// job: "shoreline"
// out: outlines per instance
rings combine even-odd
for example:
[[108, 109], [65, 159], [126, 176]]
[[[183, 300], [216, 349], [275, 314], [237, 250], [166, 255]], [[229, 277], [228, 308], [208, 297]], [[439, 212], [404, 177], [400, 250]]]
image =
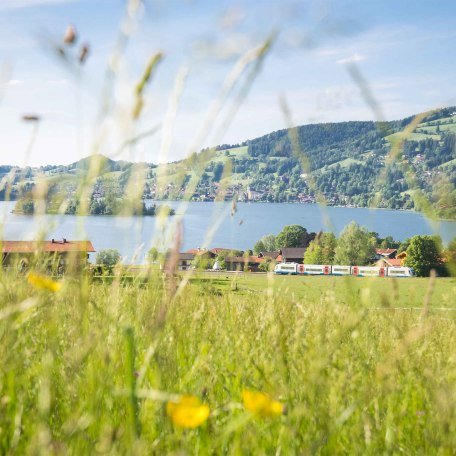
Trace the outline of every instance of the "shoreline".
[[[299, 205], [316, 205], [321, 207], [330, 208], [353, 209], [364, 209], [377, 211], [384, 210], [382, 211], [399, 212], [414, 213], [423, 217], [432, 222], [456, 222], [456, 219], [446, 218], [440, 218], [433, 219], [428, 217], [422, 212], [411, 209], [397, 209], [380, 207], [339, 205], [322, 205], [316, 202], [312, 203], [306, 202], [279, 202], [257, 201], [239, 201], [235, 204], [268, 204]], [[40, 214], [41, 215], [80, 216], [84, 217], [88, 216], [115, 217], [155, 217], [158, 215], [124, 214], [70, 214], [50, 213]], [[186, 201], [189, 203], [202, 203], [206, 204], [213, 203], [224, 203], [229, 204], [233, 202], [233, 200], [228, 200], [224, 201]], [[168, 202], [173, 203], [180, 203], [186, 200], [160, 200], [146, 199], [143, 201], [147, 201], [157, 203], [164, 203]], [[11, 210], [10, 212], [15, 215], [24, 215], [33, 216], [37, 214], [28, 214]], [[0, 200], [0, 203], [12, 203], [18, 200]], [[177, 213], [169, 215], [178, 215]]]

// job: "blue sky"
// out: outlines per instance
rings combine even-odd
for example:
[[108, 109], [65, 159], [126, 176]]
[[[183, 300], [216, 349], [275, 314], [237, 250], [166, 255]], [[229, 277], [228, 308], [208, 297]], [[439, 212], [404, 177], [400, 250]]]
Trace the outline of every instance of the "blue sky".
[[[439, 106], [456, 104], [453, 80], [456, 66], [454, 19], [456, 15], [456, 4], [451, 1], [424, 2], [391, 0], [367, 1], [342, 0], [324, 1], [223, 1], [131, 0], [131, 6], [138, 5], [128, 46], [120, 57], [120, 64], [109, 93], [110, 110], [102, 111], [107, 65], [111, 61], [121, 24], [125, 22], [126, 1], [116, 0], [0, 0], [0, 164], [34, 165], [68, 163], [97, 151], [113, 157], [125, 141], [158, 125], [167, 125], [156, 134], [123, 151], [117, 158], [155, 162], [183, 158], [194, 148], [244, 141], [285, 127], [286, 122], [278, 100], [283, 96], [289, 106], [294, 124], [336, 121], [374, 119], [374, 114], [365, 103], [347, 70], [347, 63], [354, 63], [367, 81], [386, 119], [395, 119]], [[277, 39], [239, 107], [234, 95], [228, 98], [206, 132], [204, 127], [208, 114], [219, 96], [225, 80], [242, 55], [261, 44], [275, 31]], [[68, 24], [75, 24], [79, 37], [78, 46], [83, 42], [90, 43], [90, 58], [80, 71], [64, 63], [55, 50]], [[165, 56], [146, 91], [144, 109], [138, 122], [131, 121], [135, 84], [139, 79], [149, 58], [156, 52], [163, 52]], [[27, 156], [34, 126], [21, 121], [23, 114], [37, 114], [42, 118], [30, 152]], [[183, 80], [176, 113], [169, 101], [176, 97], [175, 81], [179, 76]], [[241, 89], [246, 78], [240, 77], [237, 87]]]

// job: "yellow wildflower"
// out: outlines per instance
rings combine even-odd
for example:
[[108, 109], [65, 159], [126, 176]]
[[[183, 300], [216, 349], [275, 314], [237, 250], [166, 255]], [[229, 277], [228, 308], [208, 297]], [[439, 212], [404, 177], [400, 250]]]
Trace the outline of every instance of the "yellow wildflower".
[[177, 402], [169, 401], [166, 405], [166, 410], [174, 425], [184, 428], [196, 428], [205, 422], [209, 416], [210, 412], [209, 406], [200, 402], [197, 396], [190, 395], [183, 395]]
[[276, 417], [282, 415], [284, 410], [284, 405], [278, 401], [274, 400], [268, 395], [265, 393], [255, 391], [247, 390], [243, 390], [242, 395], [244, 407], [253, 414], [259, 417]]
[[58, 292], [61, 288], [61, 284], [43, 275], [38, 274], [34, 273], [28, 273], [27, 279], [30, 284], [36, 288], [48, 290], [54, 292]]

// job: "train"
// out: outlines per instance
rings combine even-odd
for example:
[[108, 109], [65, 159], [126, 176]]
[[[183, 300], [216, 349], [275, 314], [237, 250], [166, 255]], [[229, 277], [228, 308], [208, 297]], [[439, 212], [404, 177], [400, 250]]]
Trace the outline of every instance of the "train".
[[315, 265], [292, 263], [278, 263], [274, 269], [274, 274], [287, 275], [322, 275], [345, 276], [370, 277], [414, 277], [415, 275], [412, 268], [403, 266], [399, 267], [356, 266], [334, 265]]

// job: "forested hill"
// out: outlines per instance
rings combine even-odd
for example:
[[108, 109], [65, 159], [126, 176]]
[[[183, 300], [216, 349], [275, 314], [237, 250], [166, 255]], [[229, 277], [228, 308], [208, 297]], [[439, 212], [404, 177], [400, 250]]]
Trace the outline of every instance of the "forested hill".
[[[380, 150], [383, 146], [383, 140], [374, 122], [344, 122], [340, 123], [314, 124], [297, 127], [290, 133], [288, 129], [281, 130], [247, 142], [249, 155], [268, 162], [277, 158], [290, 158], [294, 157], [299, 159], [300, 155], [309, 157], [311, 171], [326, 166], [350, 157], [357, 157], [360, 153], [364, 153], [367, 147], [373, 150]], [[298, 143], [292, 145], [293, 134], [297, 137]]]
[[[250, 188], [274, 201], [309, 200], [320, 194], [329, 204], [363, 206], [374, 204], [381, 207], [408, 209], [415, 207], [413, 196], [417, 189], [421, 189], [433, 203], [439, 215], [452, 218], [456, 216], [456, 157], [455, 148], [456, 126], [456, 108], [451, 107], [440, 110], [425, 118], [406, 139], [402, 132], [414, 117], [380, 124], [373, 122], [348, 122], [306, 125], [289, 130], [285, 129], [248, 141], [241, 145], [247, 147], [242, 157], [236, 157], [237, 147], [229, 152], [234, 154], [234, 172], [250, 179]], [[395, 162], [384, 164], [393, 143], [405, 138], [401, 156]], [[408, 170], [408, 180], [403, 173]]]
[[[277, 131], [241, 144], [218, 146], [193, 155], [188, 159], [164, 165], [142, 164], [147, 170], [143, 197], [155, 199], [179, 199], [189, 192], [189, 183], [198, 183], [190, 192], [192, 200], [207, 201], [236, 198], [244, 201], [315, 202], [319, 197], [330, 205], [371, 206], [399, 209], [422, 209], [418, 190], [424, 194], [441, 217], [456, 218], [456, 107], [447, 107], [430, 114], [405, 138], [403, 131], [415, 117], [383, 123], [360, 121], [306, 125]], [[78, 177], [87, 171], [89, 164], [88, 158], [67, 166], [49, 166], [16, 170], [12, 187], [8, 189], [10, 196], [16, 198], [32, 189], [37, 175], [46, 176], [51, 180], [53, 192], [58, 192], [59, 188], [71, 195], [75, 190]], [[121, 197], [131, 176], [132, 163], [105, 159], [92, 198], [100, 198], [109, 193]], [[402, 144], [399, 155], [394, 161], [388, 161], [387, 157], [393, 144]], [[0, 170], [4, 176], [12, 169], [4, 165]], [[5, 185], [0, 191], [0, 198], [6, 194]]]

